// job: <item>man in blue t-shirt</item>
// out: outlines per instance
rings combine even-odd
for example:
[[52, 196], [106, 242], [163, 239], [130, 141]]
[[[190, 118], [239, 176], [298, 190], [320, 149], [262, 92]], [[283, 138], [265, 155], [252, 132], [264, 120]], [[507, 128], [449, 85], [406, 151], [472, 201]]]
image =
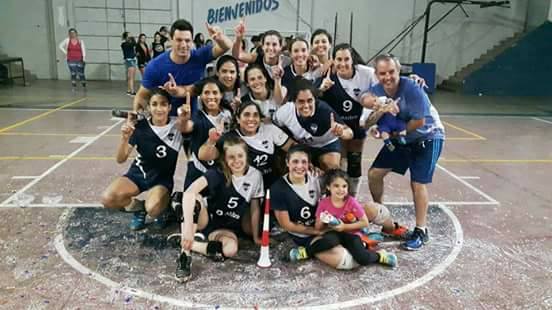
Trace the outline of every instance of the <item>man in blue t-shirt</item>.
[[375, 58], [376, 76], [380, 82], [371, 88], [371, 95], [373, 100], [363, 100], [369, 108], [374, 110], [368, 120], [372, 123], [376, 122], [385, 112], [389, 112], [392, 107], [379, 105], [374, 98], [381, 97], [386, 97], [394, 101], [390, 104], [398, 106], [399, 111], [397, 118], [405, 122], [407, 131], [406, 146], [396, 148], [393, 152], [383, 145], [368, 173], [370, 191], [375, 202], [382, 203], [384, 184], [384, 177], [391, 171], [402, 174], [410, 169], [411, 185], [413, 195], [416, 217], [416, 227], [401, 246], [408, 250], [419, 250], [424, 244], [430, 242], [426, 226], [427, 209], [429, 200], [426, 185], [431, 183], [436, 164], [441, 152], [443, 143], [445, 137], [444, 130], [437, 111], [432, 105], [424, 90], [410, 79], [399, 76], [400, 70], [400, 64], [397, 59], [389, 55], [381, 55]]
[[[210, 35], [216, 43], [211, 46], [207, 46], [197, 49], [193, 49], [193, 26], [187, 21], [183, 19], [179, 19], [172, 24], [170, 31], [171, 45], [171, 49], [158, 56], [148, 63], [142, 80], [142, 84], [135, 97], [133, 103], [133, 109], [136, 111], [144, 110], [151, 95], [151, 91], [159, 87], [163, 87], [172, 95], [171, 102], [172, 109], [170, 114], [176, 117], [178, 107], [180, 107], [184, 101], [181, 97], [185, 97], [186, 92], [191, 92], [191, 88], [193, 84], [203, 78], [204, 73], [206, 66], [209, 62], [225, 53], [232, 45], [231, 40], [221, 33], [220, 28], [208, 25], [207, 28]], [[192, 112], [196, 110], [196, 104], [194, 100], [192, 103]], [[177, 87], [177, 85], [184, 86], [186, 87]]]

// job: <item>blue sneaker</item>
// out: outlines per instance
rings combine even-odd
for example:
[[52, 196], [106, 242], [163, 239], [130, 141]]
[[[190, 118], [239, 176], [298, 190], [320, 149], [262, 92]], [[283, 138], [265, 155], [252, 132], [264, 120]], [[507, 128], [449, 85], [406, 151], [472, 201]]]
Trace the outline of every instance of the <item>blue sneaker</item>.
[[144, 211], [140, 211], [133, 214], [133, 217], [129, 226], [130, 229], [135, 231], [143, 229], [146, 227], [145, 220], [146, 222], [146, 217], [147, 213]]
[[425, 232], [422, 230], [416, 227], [410, 234], [409, 232], [407, 239], [401, 246], [404, 249], [414, 251], [418, 250], [422, 248], [424, 244], [428, 244], [429, 242], [429, 238], [427, 228]]

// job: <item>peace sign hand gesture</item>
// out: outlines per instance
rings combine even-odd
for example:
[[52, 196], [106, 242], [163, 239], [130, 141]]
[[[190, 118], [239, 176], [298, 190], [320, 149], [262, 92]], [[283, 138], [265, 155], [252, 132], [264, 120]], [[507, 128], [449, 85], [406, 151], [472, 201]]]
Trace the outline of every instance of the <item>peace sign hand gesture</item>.
[[230, 104], [233, 111], [236, 112], [238, 108], [241, 103], [241, 92], [240, 88], [238, 88], [235, 96]]

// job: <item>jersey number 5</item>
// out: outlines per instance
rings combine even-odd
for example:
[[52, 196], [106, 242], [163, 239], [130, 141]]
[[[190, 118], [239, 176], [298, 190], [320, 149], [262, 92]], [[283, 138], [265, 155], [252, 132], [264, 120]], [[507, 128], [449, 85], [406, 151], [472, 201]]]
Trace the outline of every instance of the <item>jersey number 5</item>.
[[233, 209], [237, 207], [238, 206], [238, 202], [239, 198], [237, 197], [231, 197], [228, 201], [227, 206], [229, 209]]

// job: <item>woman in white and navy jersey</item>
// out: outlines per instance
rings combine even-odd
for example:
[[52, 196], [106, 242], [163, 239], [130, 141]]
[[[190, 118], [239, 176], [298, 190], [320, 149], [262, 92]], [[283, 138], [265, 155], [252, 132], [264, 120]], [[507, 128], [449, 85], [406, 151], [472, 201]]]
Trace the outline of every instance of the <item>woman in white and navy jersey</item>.
[[317, 84], [322, 92], [322, 99], [327, 102], [353, 131], [353, 139], [348, 141], [342, 141], [342, 157], [347, 160], [347, 172], [350, 178], [351, 183], [351, 187], [350, 191], [353, 196], [357, 193], [362, 169], [361, 165], [362, 159], [362, 152], [366, 133], [365, 129], [360, 126], [359, 121], [363, 112], [363, 107], [361, 104], [361, 99], [362, 95], [368, 92], [371, 86], [375, 85], [377, 82], [373, 68], [363, 65], [362, 60], [351, 46], [347, 44], [340, 44], [335, 47], [333, 54], [335, 74], [329, 71], [324, 79], [319, 79]]
[[292, 89], [294, 80], [298, 77], [301, 77], [314, 83], [316, 79], [321, 76], [320, 72], [317, 68], [315, 69], [309, 60], [310, 54], [308, 41], [301, 38], [297, 38], [290, 44], [290, 54], [292, 62], [290, 65], [285, 67], [282, 79], [282, 85], [288, 89]]
[[187, 170], [184, 185], [184, 190], [194, 181], [209, 169], [215, 165], [215, 161], [203, 161], [199, 159], [198, 155], [200, 147], [208, 140], [209, 135], [219, 136], [223, 133], [229, 130], [232, 116], [230, 111], [226, 109], [221, 105], [224, 88], [220, 82], [213, 78], [206, 78], [194, 86], [199, 93], [200, 100], [202, 104], [202, 109], [198, 109], [192, 116], [192, 119], [187, 122], [183, 132], [190, 133], [190, 144], [192, 160], [188, 162]]
[[351, 129], [344, 124], [340, 116], [325, 102], [316, 98], [317, 91], [311, 82], [302, 78], [297, 78], [294, 82], [294, 89], [290, 96], [290, 101], [279, 108], [274, 117], [275, 124], [282, 128], [299, 143], [307, 145], [310, 149], [313, 160], [319, 167], [325, 170], [338, 168], [340, 164], [341, 154], [341, 148], [340, 139], [347, 140], [353, 138], [353, 133]]
[[324, 29], [316, 29], [311, 36], [311, 55], [315, 56], [320, 66], [320, 71], [321, 75], [325, 75], [331, 68], [333, 62], [330, 56], [331, 55], [332, 41], [332, 37], [328, 31]]
[[[258, 170], [248, 164], [247, 153], [247, 145], [239, 137], [233, 137], [225, 140], [221, 157], [221, 168], [211, 168], [202, 176], [192, 183], [184, 193], [182, 202], [183, 218], [181, 229], [182, 234], [181, 253], [177, 261], [176, 279], [182, 282], [187, 281], [191, 276], [191, 251], [205, 255], [216, 261], [221, 261], [228, 257], [236, 256], [238, 249], [238, 237], [246, 235], [251, 236], [255, 242], [260, 245], [259, 229], [260, 211], [259, 201], [264, 195], [262, 175]], [[200, 231], [207, 240], [194, 240], [195, 231]], [[205, 198], [199, 193], [206, 192]]]
[[228, 105], [234, 109], [239, 104], [240, 100], [240, 72], [237, 60], [233, 57], [229, 55], [224, 55], [219, 57], [216, 63], [216, 75], [218, 80], [220, 81], [224, 88], [223, 91], [223, 98]]
[[288, 169], [288, 173], [276, 181], [271, 187], [271, 205], [280, 226], [289, 233], [297, 248], [293, 248], [289, 254], [292, 261], [312, 257], [316, 257], [324, 263], [336, 269], [351, 269], [357, 266], [349, 252], [341, 245], [323, 237], [325, 232], [315, 228], [317, 207], [321, 194], [320, 183], [318, 177], [309, 171], [310, 166], [309, 149], [302, 145], [296, 145], [291, 147], [286, 157], [286, 162]]
[[248, 92], [246, 95], [241, 98], [241, 102], [252, 101], [258, 104], [261, 109], [263, 115], [270, 120], [272, 120], [274, 114], [282, 104], [287, 94], [287, 89], [281, 85], [281, 76], [276, 75], [274, 80], [271, 79], [261, 65], [257, 64], [249, 64], [245, 70], [244, 77]]
[[233, 127], [234, 129], [225, 134], [218, 141], [212, 141], [208, 140], [199, 150], [199, 158], [203, 160], [213, 160], [219, 157], [222, 152], [224, 141], [234, 137], [239, 137], [248, 145], [248, 152], [249, 164], [257, 169], [263, 174], [264, 184], [267, 188], [279, 177], [274, 170], [276, 149], [279, 148], [285, 152], [293, 145], [297, 143], [286, 134], [286, 133], [276, 126], [271, 123], [263, 123], [263, 114], [259, 106], [250, 100], [241, 104], [235, 114]]
[[232, 48], [232, 55], [241, 62], [251, 64], [255, 63], [260, 65], [268, 74], [269, 79], [272, 83], [273, 75], [273, 67], [279, 66], [284, 67], [290, 63], [290, 59], [282, 54], [282, 36], [277, 30], [269, 30], [263, 33], [260, 47], [250, 53], [244, 51], [241, 47], [243, 39], [245, 35], [245, 24], [242, 20], [235, 28], [235, 37], [234, 44]]
[[[181, 117], [169, 117], [171, 106], [169, 100], [170, 96], [165, 90], [155, 89], [152, 93], [149, 103], [149, 109], [152, 117], [138, 121], [131, 119], [134, 114], [129, 113], [129, 118], [122, 127], [122, 138], [118, 148], [116, 158], [118, 163], [125, 163], [132, 151], [136, 148], [137, 155], [126, 174], [114, 180], [104, 192], [101, 199], [102, 203], [106, 208], [121, 209], [131, 204], [132, 198], [148, 190], [148, 195], [145, 202], [145, 209], [150, 216], [154, 218], [159, 216], [168, 204], [169, 196], [173, 188], [173, 179], [179, 151], [182, 143], [182, 131], [186, 121], [183, 113]], [[141, 211], [136, 213], [130, 228], [136, 230], [145, 227], [146, 212]]]

